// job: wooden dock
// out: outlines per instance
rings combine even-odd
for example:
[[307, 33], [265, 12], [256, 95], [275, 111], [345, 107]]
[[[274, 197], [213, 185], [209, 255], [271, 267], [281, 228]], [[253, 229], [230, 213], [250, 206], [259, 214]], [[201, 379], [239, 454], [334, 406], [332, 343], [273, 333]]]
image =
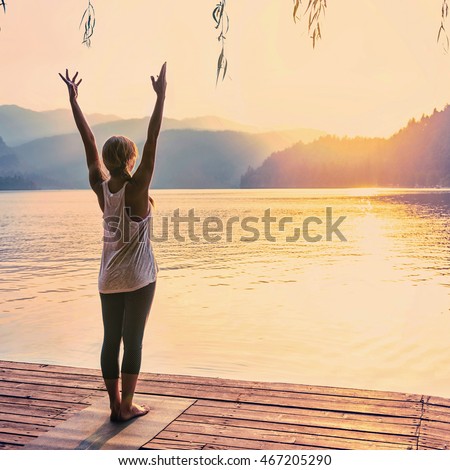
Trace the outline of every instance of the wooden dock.
[[[450, 449], [450, 399], [422, 395], [281, 383], [258, 382], [179, 375], [142, 373], [136, 392], [152, 395], [191, 398], [196, 401], [141, 448], [150, 450], [177, 449], [270, 449], [274, 450], [295, 449]], [[40, 364], [0, 361], [0, 449], [20, 449], [34, 439], [86, 407], [106, 393], [99, 370]]]

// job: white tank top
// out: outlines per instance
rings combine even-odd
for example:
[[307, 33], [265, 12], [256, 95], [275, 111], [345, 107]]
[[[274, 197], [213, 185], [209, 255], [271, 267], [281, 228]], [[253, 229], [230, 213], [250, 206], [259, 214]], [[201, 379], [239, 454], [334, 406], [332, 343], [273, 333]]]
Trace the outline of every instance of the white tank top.
[[104, 199], [103, 226], [104, 230], [102, 255], [98, 283], [98, 289], [100, 293], [108, 293], [127, 292], [139, 289], [156, 280], [159, 268], [153, 253], [150, 237], [150, 229], [149, 225], [152, 214], [151, 203], [148, 215], [138, 222], [131, 219], [125, 209], [125, 188], [128, 181], [124, 183], [123, 187], [116, 193], [111, 193], [108, 186], [108, 179], [102, 183]]

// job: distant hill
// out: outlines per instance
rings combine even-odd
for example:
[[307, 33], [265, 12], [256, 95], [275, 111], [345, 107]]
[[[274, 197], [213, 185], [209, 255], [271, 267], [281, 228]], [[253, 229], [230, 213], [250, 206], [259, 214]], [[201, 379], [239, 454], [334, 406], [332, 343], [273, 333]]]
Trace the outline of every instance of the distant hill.
[[[71, 110], [62, 109], [40, 112], [27, 109], [14, 105], [2, 105], [0, 108], [0, 134], [5, 142], [12, 147], [42, 137], [51, 136], [73, 132], [74, 128], [74, 122]], [[92, 125], [120, 119], [119, 117], [113, 115], [93, 114], [86, 117]]]
[[[322, 131], [311, 129], [292, 129], [273, 131], [262, 131], [257, 127], [243, 124], [215, 116], [202, 116], [183, 119], [164, 118], [158, 143], [158, 158], [152, 185], [156, 188], [239, 188], [240, 177], [247, 167], [260, 165], [265, 157], [276, 150], [285, 148], [300, 140], [310, 142], [324, 135]], [[60, 110], [37, 112], [11, 105], [0, 106], [0, 134], [3, 138], [0, 147], [0, 176], [29, 178], [39, 189], [88, 188], [84, 150], [70, 110]], [[125, 135], [135, 141], [142, 151], [150, 117], [131, 119], [122, 119], [112, 115], [93, 114], [86, 116], [96, 137], [99, 153], [106, 139], [115, 134]]]
[[230, 131], [208, 131], [181, 129], [165, 131], [161, 134], [158, 145], [158, 155], [152, 187], [157, 188], [238, 188], [241, 175], [249, 165], [259, 165], [264, 159], [267, 154], [278, 148], [286, 146], [286, 135], [275, 133], [258, 134]]
[[[354, 138], [331, 136], [316, 130], [298, 129], [256, 133], [257, 128], [210, 116], [180, 120], [165, 118], [158, 143], [157, 161], [152, 186], [156, 188], [346, 187], [369, 186], [393, 186], [416, 187], [450, 186], [450, 106], [441, 111], [435, 110], [431, 116], [424, 116], [418, 121], [412, 120], [403, 128], [387, 139], [358, 137]], [[83, 147], [70, 114], [70, 133], [39, 138], [13, 147], [0, 138], [0, 175], [3, 186], [17, 186], [43, 188], [88, 188], [87, 172]], [[148, 118], [101, 122], [93, 126], [100, 152], [105, 139], [114, 134], [123, 134], [135, 140], [141, 151], [148, 124]], [[48, 123], [46, 113], [25, 113], [19, 108], [1, 106], [0, 110], [17, 113], [16, 120], [22, 115], [29, 119], [41, 118]], [[61, 122], [67, 118], [66, 111], [51, 111], [51, 119], [56, 119], [59, 112]], [[234, 126], [234, 130], [215, 129]], [[197, 126], [205, 126], [211, 129], [197, 129]], [[109, 118], [101, 115], [99, 120]]]
[[[229, 130], [241, 132], [258, 133], [262, 131], [261, 129], [256, 126], [247, 125], [216, 116], [201, 116], [199, 117], [193, 117], [181, 119], [166, 119], [165, 129], [185, 129], [208, 130]], [[148, 118], [146, 118], [147, 122], [148, 124]]]
[[15, 175], [11, 176], [0, 176], [0, 191], [9, 190], [32, 190], [39, 189], [35, 182], [21, 175]]
[[0, 136], [0, 175], [9, 174], [13, 172], [17, 172], [20, 171], [20, 163], [13, 149], [6, 145], [6, 144]]
[[384, 186], [419, 187], [450, 186], [450, 106], [441, 111], [435, 110], [431, 116], [423, 116], [420, 121], [411, 120], [408, 125], [388, 139], [372, 138], [340, 138], [333, 136], [326, 136], [307, 144], [297, 143], [289, 148], [272, 153], [258, 168], [250, 167], [241, 178], [241, 188], [282, 187], [339, 187]]
[[[208, 131], [230, 131], [241, 132], [264, 135], [276, 135], [280, 140], [280, 148], [287, 147], [300, 140], [307, 143], [327, 134], [323, 131], [311, 129], [292, 129], [273, 131], [264, 131], [260, 130], [256, 127], [249, 126], [228, 120], [212, 116], [203, 116], [205, 117], [191, 118], [181, 120], [169, 118], [164, 118], [161, 127], [161, 131], [186, 129]], [[146, 137], [149, 121], [149, 117], [144, 118], [120, 120], [92, 126], [95, 135], [98, 143], [102, 145], [104, 141], [112, 135], [124, 135], [136, 142], [140, 142]]]
[[[39, 112], [27, 109], [14, 105], [1, 105], [0, 110], [0, 134], [8, 146], [17, 146], [41, 138], [74, 133], [76, 129], [71, 110], [63, 109]], [[125, 135], [136, 141], [141, 141], [145, 137], [149, 121], [149, 116], [141, 118], [123, 119], [114, 115], [97, 114], [86, 114], [87, 121], [95, 130], [99, 141], [106, 140], [110, 135], [117, 134]], [[239, 132], [260, 133], [269, 131], [215, 116], [202, 116], [182, 119], [163, 118], [162, 130], [177, 129], [216, 130], [229, 130]], [[326, 132], [310, 129], [277, 130], [280, 135], [284, 134], [289, 142], [301, 141], [308, 142], [322, 136]]]
[[7, 146], [0, 136], [0, 190], [11, 190], [34, 189], [38, 188], [35, 182], [31, 179], [23, 175], [22, 172], [21, 164], [13, 149]]
[[[239, 187], [240, 175], [251, 165], [259, 165], [267, 155], [279, 148], [284, 148], [292, 144], [292, 138], [282, 132], [256, 134], [231, 131], [213, 131], [182, 129], [173, 129], [160, 132], [158, 143], [157, 163], [151, 187], [158, 188], [214, 188]], [[79, 135], [75, 133], [39, 139], [16, 147], [14, 151], [26, 173], [45, 176], [46, 182], [40, 181], [43, 188], [88, 188], [87, 173], [83, 146]], [[94, 131], [100, 153], [103, 141], [113, 133], [124, 133], [129, 136], [142, 135], [136, 132], [136, 121], [129, 120], [95, 126]], [[140, 151], [143, 147], [143, 140], [136, 140]]]

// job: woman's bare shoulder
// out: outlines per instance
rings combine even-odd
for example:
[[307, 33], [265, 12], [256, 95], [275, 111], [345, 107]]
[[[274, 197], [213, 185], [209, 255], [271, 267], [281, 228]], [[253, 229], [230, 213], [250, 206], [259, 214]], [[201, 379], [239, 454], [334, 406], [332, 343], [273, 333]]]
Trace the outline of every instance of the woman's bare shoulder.
[[142, 194], [148, 194], [148, 190], [149, 190], [148, 186], [142, 185], [142, 183], [138, 180], [136, 178], [132, 177], [129, 181], [128, 179], [127, 189], [126, 189], [129, 194], [135, 194], [137, 197], [141, 196], [142, 198]]

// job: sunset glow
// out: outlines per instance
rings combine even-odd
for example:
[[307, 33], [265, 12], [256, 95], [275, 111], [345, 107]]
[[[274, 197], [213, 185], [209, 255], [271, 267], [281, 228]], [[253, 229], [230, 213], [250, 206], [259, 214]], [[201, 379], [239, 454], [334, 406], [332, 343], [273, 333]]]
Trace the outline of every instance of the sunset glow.
[[0, 104], [15, 104], [37, 110], [44, 110], [67, 107], [67, 97], [56, 73], [67, 68], [78, 71], [83, 78], [80, 101], [86, 112], [112, 113], [124, 117], [141, 117], [149, 114], [153, 103], [150, 75], [157, 74], [162, 63], [168, 61], [167, 117], [180, 118], [210, 114], [264, 127], [311, 127], [343, 135], [388, 136], [406, 124], [409, 119], [444, 107], [450, 100], [450, 58], [436, 42], [440, 19], [440, 1], [398, 0], [344, 0], [330, 2], [322, 27], [323, 38], [313, 50], [304, 22], [292, 22], [292, 1], [259, 0], [257, 10], [254, 2], [229, 1], [230, 30], [227, 36], [228, 77], [215, 87], [215, 69], [220, 48], [211, 15], [213, 3], [197, 0], [173, 3], [151, 0], [126, 2], [98, 0], [94, 2], [97, 21], [91, 49], [82, 45], [82, 31], [77, 28], [87, 2], [80, 0], [66, 2], [10, 2], [7, 13], [0, 18], [2, 54]]

